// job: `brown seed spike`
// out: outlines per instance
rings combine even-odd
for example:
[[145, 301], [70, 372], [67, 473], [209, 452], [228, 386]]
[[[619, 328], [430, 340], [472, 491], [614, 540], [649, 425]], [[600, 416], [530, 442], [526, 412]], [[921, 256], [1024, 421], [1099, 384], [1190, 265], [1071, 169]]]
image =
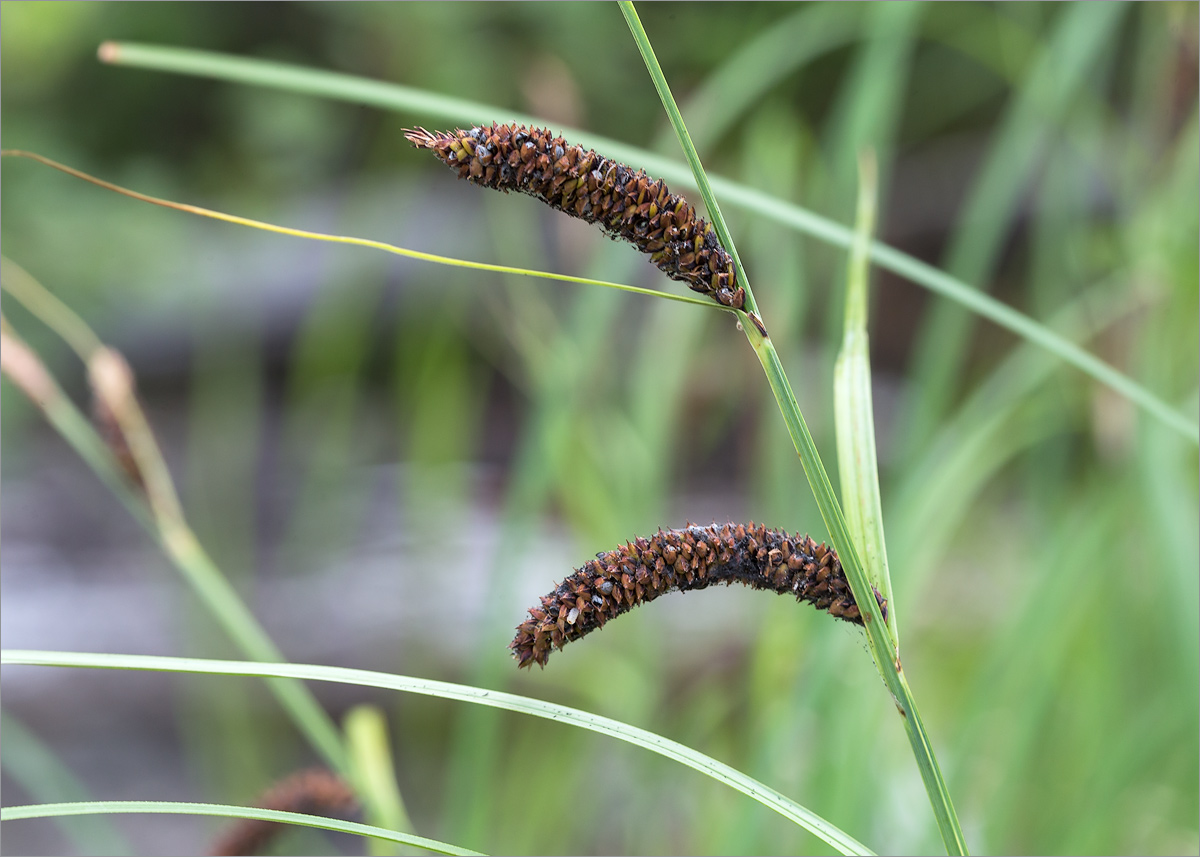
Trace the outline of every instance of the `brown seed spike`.
[[741, 583], [755, 589], [791, 594], [846, 621], [862, 626], [863, 620], [835, 552], [810, 540], [757, 525], [715, 524], [709, 527], [692, 526], [659, 532], [598, 555], [541, 599], [545, 609], [534, 609], [519, 627], [510, 647], [519, 666], [545, 665], [551, 651], [582, 637], [638, 605], [672, 591], [702, 589], [717, 584]]
[[631, 242], [643, 253], [652, 254], [652, 262], [668, 276], [734, 310], [744, 307], [745, 290], [737, 284], [732, 256], [718, 244], [714, 230], [683, 198], [670, 192], [665, 183], [587, 149], [569, 144], [546, 129], [494, 123], [489, 127], [433, 133], [423, 128], [404, 129], [405, 136], [416, 148], [428, 150], [470, 182], [504, 192], [515, 191], [536, 197], [555, 209], [601, 227], [611, 238]]
[[[276, 782], [255, 801], [257, 805], [267, 809], [336, 817], [358, 817], [361, 813], [354, 790], [338, 776], [324, 769], [314, 768], [294, 773]], [[285, 825], [267, 820], [244, 819], [229, 826], [215, 843], [209, 853], [216, 855], [232, 855], [270, 853], [266, 848], [276, 836], [285, 829]]]

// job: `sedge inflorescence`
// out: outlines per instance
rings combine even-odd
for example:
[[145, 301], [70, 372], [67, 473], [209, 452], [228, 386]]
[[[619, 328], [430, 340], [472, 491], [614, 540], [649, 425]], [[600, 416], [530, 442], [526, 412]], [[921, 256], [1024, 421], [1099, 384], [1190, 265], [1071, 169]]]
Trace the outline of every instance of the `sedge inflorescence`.
[[[539, 606], [530, 609], [510, 646], [520, 668], [545, 664], [552, 650], [580, 638], [634, 607], [672, 591], [701, 590], [711, 585], [739, 583], [757, 589], [790, 594], [848, 622], [862, 625], [865, 617], [855, 600], [835, 551], [807, 537], [751, 524], [717, 524], [660, 531], [648, 538], [642, 538], [599, 554], [542, 598]], [[886, 610], [886, 601], [877, 596], [881, 610]]]
[[671, 193], [663, 181], [553, 135], [550, 130], [495, 123], [489, 126], [449, 132], [431, 132], [422, 128], [406, 129], [405, 136], [416, 147], [431, 150], [461, 177], [486, 187], [532, 195], [559, 211], [598, 225], [613, 238], [632, 242], [664, 273], [725, 306], [741, 310], [746, 297], [738, 282], [732, 256], [720, 246], [715, 230], [682, 196]]
[[[255, 801], [262, 808], [314, 815], [337, 816], [358, 813], [358, 800], [354, 792], [342, 778], [323, 768], [311, 768], [294, 773], [275, 783]], [[260, 853], [285, 826], [281, 823], [256, 819], [243, 819], [232, 826], [216, 842], [211, 853], [215, 855], [246, 855]]]

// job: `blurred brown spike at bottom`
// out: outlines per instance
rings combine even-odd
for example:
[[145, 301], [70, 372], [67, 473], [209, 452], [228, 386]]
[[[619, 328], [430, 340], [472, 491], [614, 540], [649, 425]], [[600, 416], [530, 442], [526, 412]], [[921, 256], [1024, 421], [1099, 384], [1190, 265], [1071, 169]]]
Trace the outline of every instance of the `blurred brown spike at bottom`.
[[[259, 797], [255, 804], [261, 808], [325, 816], [353, 814], [357, 809], [357, 799], [353, 791], [340, 777], [325, 769], [315, 768], [300, 771], [278, 781]], [[259, 853], [284, 826], [280, 823], [253, 819], [244, 819], [233, 824], [216, 842], [210, 852], [214, 855], [250, 855]]]

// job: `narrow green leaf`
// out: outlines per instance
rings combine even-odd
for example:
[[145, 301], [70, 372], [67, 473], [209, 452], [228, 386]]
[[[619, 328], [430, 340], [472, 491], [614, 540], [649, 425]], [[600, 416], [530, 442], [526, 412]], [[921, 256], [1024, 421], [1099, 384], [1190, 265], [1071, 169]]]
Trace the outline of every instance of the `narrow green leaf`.
[[619, 5], [649, 72], [652, 81], [666, 110], [668, 118], [682, 147], [694, 179], [723, 246], [733, 257], [738, 277], [738, 284], [745, 289], [746, 298], [745, 305], [747, 313], [757, 313], [757, 308], [748, 279], [737, 252], [736, 246], [718, 204], [712, 188], [673, 96], [657, 62], [652, 47], [637, 15], [632, 2], [624, 0]]
[[[396, 779], [385, 716], [379, 707], [370, 705], [357, 705], [345, 715], [343, 723], [350, 760], [356, 772], [356, 782], [367, 809], [367, 819], [378, 822], [378, 826], [397, 831], [410, 832], [414, 830]], [[369, 845], [372, 854], [390, 854], [395, 852], [378, 848], [373, 840]]]
[[733, 257], [738, 270], [739, 285], [746, 290], [746, 311], [738, 313], [744, 332], [759, 359], [784, 418], [818, 506], [864, 618], [864, 626], [871, 655], [898, 708], [926, 788], [943, 841], [949, 853], [966, 854], [966, 844], [950, 796], [902, 670], [899, 654], [884, 622], [878, 620], [872, 588], [825, 469], [769, 335], [757, 313], [750, 286], [704, 171], [660, 66], [631, 1], [621, 0], [619, 5], [693, 171], [694, 176], [722, 242]]
[[[185, 74], [308, 94], [463, 123], [492, 121], [500, 117], [525, 124], [544, 125], [544, 120], [506, 108], [334, 72], [318, 71], [269, 61], [243, 58], [213, 52], [122, 42], [105, 42], [99, 49], [100, 58], [107, 63]], [[874, 241], [870, 250], [873, 262], [1037, 344], [1126, 397], [1195, 444], [1200, 446], [1200, 425], [1127, 376], [1072, 343], [965, 282], [892, 247]], [[854, 238], [849, 228], [782, 199], [719, 176], [710, 176], [710, 185], [726, 201], [835, 246], [849, 248]], [[603, 152], [608, 157], [640, 165], [645, 170], [679, 186], [699, 187], [688, 166], [641, 148], [578, 129], [559, 126], [560, 133], [577, 143]]]
[[467, 702], [531, 715], [586, 729], [636, 745], [683, 764], [732, 787], [815, 834], [843, 854], [873, 854], [866, 846], [814, 813], [766, 785], [706, 755], [649, 731], [581, 710], [503, 692], [433, 680], [355, 669], [301, 664], [248, 662], [154, 656], [21, 650], [0, 650], [0, 664], [141, 670], [315, 680], [401, 691]]
[[889, 604], [886, 621], [898, 649], [899, 643], [896, 615], [885, 544], [877, 466], [867, 324], [869, 264], [868, 251], [876, 215], [877, 181], [876, 163], [873, 154], [865, 153], [860, 157], [860, 183], [856, 235], [848, 268], [843, 343], [834, 371], [834, 402], [839, 471], [845, 512], [851, 536], [862, 549], [868, 572]]
[[287, 823], [387, 840], [417, 847], [440, 854], [470, 857], [481, 853], [435, 840], [370, 825], [315, 815], [268, 809], [204, 803], [149, 801], [92, 801], [11, 806], [0, 808], [0, 819], [7, 822], [26, 819], [105, 814], [176, 814], [226, 817]]
[[[147, 499], [120, 471], [110, 450], [100, 438], [90, 422], [47, 373], [45, 380], [47, 392], [37, 403], [44, 416], [160, 546], [225, 632], [247, 657], [268, 661], [282, 660], [282, 654], [183, 521], [165, 522], [153, 512]], [[330, 717], [302, 684], [272, 681], [270, 687], [297, 727], [330, 765], [340, 772], [347, 773], [347, 761], [341, 739]], [[50, 325], [57, 315], [44, 312], [53, 302], [44, 300], [53, 297], [31, 277], [21, 295], [36, 298], [26, 306]], [[5, 336], [15, 344], [26, 348], [4, 320]]]
[[[45, 801], [67, 798], [77, 801], [90, 800], [92, 796], [87, 788], [55, 754], [19, 720], [7, 711], [3, 711], [0, 732], [3, 736], [3, 769], [6, 777], [10, 777], [32, 798]], [[78, 853], [103, 853], [115, 857], [134, 853], [126, 839], [110, 820], [103, 818], [91, 819], [60, 819], [58, 823]]]
[[96, 335], [76, 313], [43, 286], [21, 266], [5, 256], [0, 256], [0, 281], [8, 292], [52, 330], [62, 337], [77, 355], [84, 360], [102, 348], [103, 344]]
[[[351, 236], [336, 235], [291, 228], [143, 194], [100, 179], [36, 153], [17, 149], [2, 149], [0, 156], [29, 159], [109, 190], [140, 201], [191, 214], [260, 230], [311, 240], [365, 247], [437, 264], [514, 275], [593, 285], [712, 308], [724, 309], [713, 301], [690, 296], [652, 290], [624, 284], [560, 274], [471, 261], [412, 250], [383, 242]], [[78, 350], [71, 330], [64, 324], [58, 328], [62, 336]], [[59, 316], [52, 310], [44, 315]], [[5, 277], [9, 269], [5, 267]]]
[[[1017, 93], [997, 133], [957, 225], [945, 263], [946, 271], [987, 290], [1018, 207], [1051, 136], [1055, 131], [1054, 118], [1068, 109], [1092, 81], [1089, 74], [1128, 10], [1124, 3], [1065, 4], [1052, 34]], [[952, 304], [935, 305], [917, 337], [912, 371], [914, 396], [901, 433], [907, 452], [913, 452], [930, 438], [957, 392], [970, 332], [970, 317]]]
[[[853, 3], [800, 4], [792, 14], [777, 21], [734, 50], [685, 101], [684, 110], [689, 117], [689, 133], [700, 148], [716, 142], [773, 88], [816, 58], [855, 42], [859, 37], [864, 6]], [[664, 135], [657, 143], [661, 149], [674, 139], [672, 135]]]

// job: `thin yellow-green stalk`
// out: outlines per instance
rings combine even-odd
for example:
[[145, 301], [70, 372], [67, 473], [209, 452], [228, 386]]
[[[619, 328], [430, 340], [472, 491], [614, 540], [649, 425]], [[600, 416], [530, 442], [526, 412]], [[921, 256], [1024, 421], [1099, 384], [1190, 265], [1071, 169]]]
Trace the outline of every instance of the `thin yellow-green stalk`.
[[89, 801], [0, 807], [0, 819], [6, 822], [28, 819], [101, 814], [174, 814], [225, 817], [276, 822], [311, 827], [397, 842], [441, 854], [483, 857], [479, 852], [411, 834], [329, 817], [262, 808], [203, 803], [154, 801]]
[[384, 242], [350, 236], [334, 235], [287, 227], [143, 194], [103, 180], [33, 152], [13, 149], [0, 150], [0, 156], [27, 158], [119, 194], [144, 202], [191, 214], [270, 232], [312, 240], [371, 248], [406, 257], [443, 265], [514, 275], [557, 280], [579, 284], [594, 285], [706, 307], [723, 308], [711, 301], [690, 296], [652, 290], [625, 284], [499, 265], [474, 262], [404, 248]]

